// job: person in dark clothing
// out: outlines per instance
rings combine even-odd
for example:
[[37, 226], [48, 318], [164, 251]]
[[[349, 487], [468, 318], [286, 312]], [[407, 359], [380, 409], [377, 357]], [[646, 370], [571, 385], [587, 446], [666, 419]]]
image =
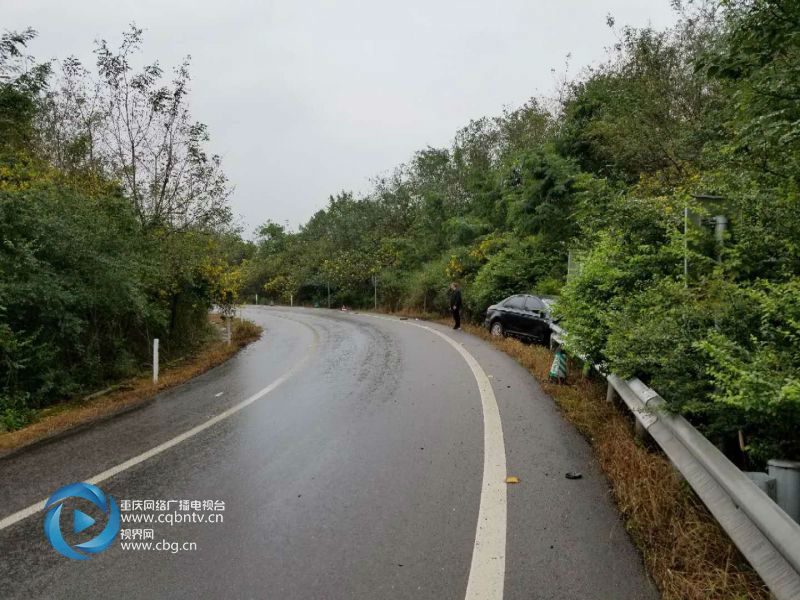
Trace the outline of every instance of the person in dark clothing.
[[462, 305], [462, 299], [458, 282], [453, 282], [450, 287], [450, 305], [454, 321], [453, 329], [460, 329], [460, 312]]

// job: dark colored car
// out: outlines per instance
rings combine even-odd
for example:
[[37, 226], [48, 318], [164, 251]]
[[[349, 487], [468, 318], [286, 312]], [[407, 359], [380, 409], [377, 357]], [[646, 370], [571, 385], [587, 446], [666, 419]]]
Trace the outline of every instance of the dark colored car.
[[519, 294], [511, 296], [500, 302], [489, 307], [486, 314], [485, 325], [493, 335], [517, 337], [527, 341], [534, 341], [545, 344], [549, 344], [551, 320], [547, 301], [535, 295]]

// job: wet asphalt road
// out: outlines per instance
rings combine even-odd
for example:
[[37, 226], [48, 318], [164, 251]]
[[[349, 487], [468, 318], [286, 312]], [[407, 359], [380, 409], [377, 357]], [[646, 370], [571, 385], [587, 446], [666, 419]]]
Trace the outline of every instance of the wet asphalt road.
[[[123, 550], [121, 538], [91, 560], [73, 561], [55, 553], [44, 536], [42, 510], [0, 531], [0, 598], [233, 598], [314, 599], [465, 598], [475, 540], [483, 472], [483, 418], [477, 382], [464, 359], [444, 339], [409, 322], [324, 310], [248, 307], [244, 315], [265, 327], [265, 335], [224, 365], [161, 395], [151, 405], [0, 460], [0, 519], [44, 499], [65, 484], [88, 479], [201, 424], [292, 372], [279, 387], [227, 418], [172, 447], [99, 483], [103, 491], [118, 500], [224, 500], [223, 523], [121, 524], [125, 528], [154, 529], [154, 542], [195, 543], [193, 550]], [[610, 500], [606, 482], [594, 462], [588, 444], [563, 419], [529, 374], [510, 358], [472, 336], [430, 324], [463, 345], [489, 375], [501, 416], [508, 474], [519, 476], [522, 483], [508, 487], [504, 598], [545, 599], [652, 599], [656, 594]], [[60, 525], [67, 542], [76, 544], [96, 536], [107, 518], [86, 500], [66, 500], [64, 515], [77, 507], [98, 521], [86, 530], [73, 535], [71, 518]], [[581, 471], [584, 477], [574, 482], [563, 477], [566, 471]]]

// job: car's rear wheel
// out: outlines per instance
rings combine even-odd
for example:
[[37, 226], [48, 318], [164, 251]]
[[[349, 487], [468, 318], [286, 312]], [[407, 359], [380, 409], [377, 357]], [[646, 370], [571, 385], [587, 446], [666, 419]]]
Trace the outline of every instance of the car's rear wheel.
[[495, 321], [491, 326], [490, 331], [493, 336], [497, 337], [501, 337], [505, 334], [503, 326], [500, 321]]

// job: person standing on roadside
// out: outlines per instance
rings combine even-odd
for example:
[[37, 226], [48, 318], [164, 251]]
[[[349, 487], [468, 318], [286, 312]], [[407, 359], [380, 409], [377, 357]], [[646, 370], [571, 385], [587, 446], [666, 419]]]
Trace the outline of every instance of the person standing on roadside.
[[462, 298], [458, 282], [453, 282], [450, 287], [450, 305], [454, 321], [453, 329], [460, 329], [460, 312], [462, 305]]

